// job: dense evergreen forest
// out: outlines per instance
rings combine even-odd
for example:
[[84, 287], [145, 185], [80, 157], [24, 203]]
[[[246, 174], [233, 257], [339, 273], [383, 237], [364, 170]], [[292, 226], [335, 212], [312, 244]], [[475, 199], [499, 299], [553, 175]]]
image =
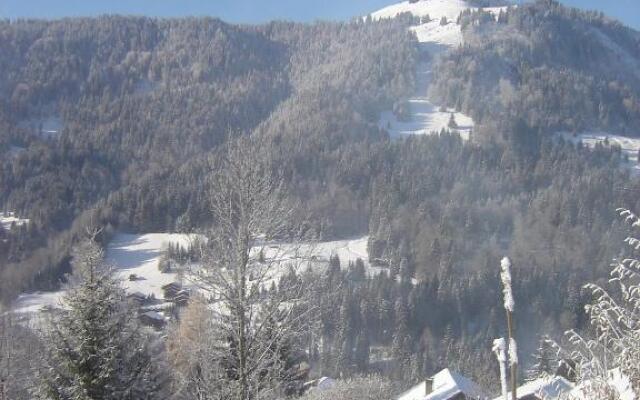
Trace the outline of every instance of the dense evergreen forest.
[[[525, 365], [543, 333], [557, 336], [567, 329], [587, 326], [583, 308], [592, 298], [580, 290], [584, 282], [602, 280], [625, 232], [615, 217], [616, 206], [640, 210], [640, 182], [619, 166], [626, 158], [618, 148], [586, 148], [552, 136], [553, 131], [603, 129], [632, 133], [640, 127], [640, 34], [600, 15], [564, 8], [554, 1], [542, 0], [494, 16], [466, 11], [460, 17], [466, 44], [438, 60], [431, 97], [472, 115], [478, 126], [468, 143], [452, 132], [393, 140], [378, 125], [379, 114], [413, 92], [416, 64], [425, 56], [407, 29], [414, 21], [408, 14], [391, 20], [304, 24], [276, 22], [258, 26], [234, 26], [215, 19], [160, 19], [113, 17], [51, 21], [2, 21], [0, 29], [0, 206], [30, 220], [29, 224], [0, 232], [0, 299], [7, 305], [25, 290], [57, 288], [70, 268], [71, 249], [92, 225], [103, 227], [95, 239], [104, 246], [114, 232], [200, 231], [214, 221], [208, 198], [225, 144], [241, 136], [258, 137], [268, 143], [270, 165], [284, 173], [290, 195], [321, 240], [369, 235], [369, 261], [390, 271], [370, 279], [359, 264], [345, 265], [338, 258], [316, 284], [321, 341], [310, 352], [310, 359], [324, 375], [347, 376], [381, 371], [399, 382], [414, 382], [448, 365], [494, 388], [497, 378], [488, 343], [503, 333], [498, 266], [503, 255], [512, 257], [516, 303], [524, 305], [517, 313], [518, 337]], [[274, 291], [311, 278], [290, 273]], [[56, 129], [47, 128], [52, 120], [61, 122]]]

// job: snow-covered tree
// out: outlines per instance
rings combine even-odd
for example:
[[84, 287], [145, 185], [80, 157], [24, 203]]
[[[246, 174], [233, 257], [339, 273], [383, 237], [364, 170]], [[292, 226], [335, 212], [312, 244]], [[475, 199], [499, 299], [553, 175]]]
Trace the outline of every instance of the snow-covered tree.
[[455, 117], [454, 113], [451, 113], [450, 116], [448, 123], [448, 127], [452, 129], [457, 129], [458, 127], [458, 125], [455, 119]]
[[154, 369], [147, 339], [136, 324], [135, 314], [129, 309], [121, 283], [114, 275], [112, 270], [104, 265], [102, 249], [91, 240], [78, 245], [73, 254], [73, 273], [70, 278], [71, 284], [62, 300], [63, 310], [53, 316], [45, 335], [45, 344], [47, 348], [47, 359], [40, 371], [40, 383], [35, 394], [36, 398], [61, 400], [126, 399], [146, 399], [157, 398], [163, 383]]
[[[210, 195], [213, 224], [206, 233], [207, 239], [201, 268], [195, 271], [195, 281], [215, 301], [209, 307], [213, 336], [206, 338], [210, 346], [210, 366], [225, 373], [209, 377], [219, 381], [210, 383], [231, 393], [224, 398], [241, 400], [279, 398], [292, 391], [301, 378], [300, 364], [296, 362], [315, 318], [314, 307], [307, 297], [311, 294], [308, 280], [298, 279], [284, 281], [275, 289], [275, 284], [289, 267], [300, 267], [299, 260], [310, 260], [309, 247], [299, 245], [310, 230], [294, 214], [294, 209], [285, 196], [283, 175], [269, 163], [269, 143], [256, 138], [239, 138], [225, 146], [214, 161]], [[274, 244], [276, 240], [284, 245], [278, 246]]]
[[[591, 293], [594, 300], [585, 308], [595, 335], [585, 336], [575, 331], [568, 331], [570, 347], [566, 349], [560, 349], [562, 358], [569, 358], [576, 363], [575, 371], [580, 389], [585, 398], [601, 399], [606, 398], [636, 398], [640, 392], [640, 259], [638, 255], [640, 248], [640, 239], [635, 236], [629, 236], [624, 241], [627, 247], [625, 256], [613, 260], [610, 280], [611, 290], [593, 283], [584, 286]], [[620, 216], [636, 230], [640, 226], [640, 217], [626, 209], [617, 209]]]
[[552, 340], [547, 337], [542, 337], [539, 342], [539, 345], [533, 356], [535, 363], [528, 372], [528, 376], [530, 379], [534, 379], [551, 376], [556, 372], [558, 366], [557, 353]]

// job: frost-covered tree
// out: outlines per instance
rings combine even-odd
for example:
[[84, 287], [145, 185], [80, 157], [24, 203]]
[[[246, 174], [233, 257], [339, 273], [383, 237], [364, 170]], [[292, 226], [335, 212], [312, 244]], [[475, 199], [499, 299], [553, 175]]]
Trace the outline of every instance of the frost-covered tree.
[[558, 362], [557, 357], [557, 353], [552, 340], [545, 336], [540, 339], [538, 348], [533, 355], [535, 363], [529, 371], [528, 375], [530, 379], [534, 379], [551, 376], [556, 372]]
[[[563, 357], [568, 357], [576, 363], [574, 372], [577, 376], [581, 392], [588, 398], [622, 398], [624, 394], [638, 396], [640, 388], [640, 259], [638, 255], [640, 251], [640, 239], [636, 236], [631, 235], [624, 240], [627, 248], [622, 257], [613, 260], [610, 280], [611, 288], [606, 288], [594, 283], [586, 284], [584, 288], [591, 293], [593, 300], [585, 309], [589, 317], [594, 336], [586, 336], [572, 330], [567, 333], [570, 344], [569, 349], [560, 349]], [[617, 209], [620, 216], [635, 229], [640, 228], [640, 217], [626, 209]]]
[[[201, 268], [195, 272], [195, 281], [213, 300], [209, 308], [213, 335], [206, 338], [210, 347], [210, 367], [225, 373], [210, 377], [212, 387], [223, 387], [230, 394], [224, 398], [240, 400], [278, 398], [293, 392], [303, 375], [299, 358], [315, 318], [309, 296], [309, 280], [283, 279], [288, 267], [297, 268], [299, 260], [310, 260], [309, 247], [298, 245], [307, 234], [306, 227], [300, 219], [295, 217], [294, 210], [285, 195], [283, 176], [269, 163], [269, 142], [255, 138], [241, 138], [230, 142], [215, 160], [210, 195], [213, 224], [207, 232], [207, 240]], [[277, 288], [273, 282], [281, 281]]]
[[68, 400], [149, 399], [158, 397], [162, 386], [162, 381], [155, 371], [147, 340], [136, 323], [135, 315], [128, 306], [123, 288], [111, 269], [104, 265], [102, 249], [93, 241], [86, 241], [75, 249], [73, 259], [73, 273], [70, 278], [71, 284], [62, 301], [63, 310], [53, 316], [45, 336], [47, 359], [40, 371], [40, 384], [34, 396], [43, 399]]

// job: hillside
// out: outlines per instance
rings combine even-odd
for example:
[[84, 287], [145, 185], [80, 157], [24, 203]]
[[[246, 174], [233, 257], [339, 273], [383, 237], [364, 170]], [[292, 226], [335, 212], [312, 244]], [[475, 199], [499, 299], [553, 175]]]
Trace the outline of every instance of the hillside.
[[[269, 341], [285, 327], [278, 318], [296, 318], [301, 335], [288, 337], [277, 360], [255, 373], [259, 381], [273, 365], [297, 366], [296, 385], [325, 376], [348, 378], [375, 373], [404, 389], [449, 367], [497, 394], [499, 379], [491, 342], [504, 334], [502, 290], [498, 276], [503, 256], [511, 258], [521, 380], [537, 360], [532, 356], [544, 333], [559, 339], [565, 331], [589, 329], [584, 307], [593, 299], [581, 289], [587, 281], [607, 285], [609, 267], [629, 229], [616, 218], [618, 207], [640, 210], [638, 163], [640, 116], [640, 33], [598, 13], [578, 11], [547, 0], [514, 6], [499, 0], [422, 0], [401, 2], [346, 22], [232, 24], [212, 18], [152, 18], [111, 16], [44, 21], [0, 21], [0, 191], [0, 303], [18, 312], [0, 315], [24, 322], [38, 317], [44, 306], [52, 318], [66, 314], [57, 307], [64, 291], [82, 272], [83, 249], [112, 268], [118, 297], [126, 298], [143, 332], [154, 340], [151, 358], [161, 366], [179, 399], [221, 388], [199, 373], [206, 370], [237, 384], [234, 367], [224, 363], [235, 355], [237, 332], [255, 333], [214, 317], [233, 309], [262, 325]], [[280, 250], [294, 248], [300, 237], [305, 255], [272, 256]], [[28, 332], [38, 346], [48, 346], [23, 323], [16, 336]], [[199, 249], [189, 249], [189, 237], [207, 237]], [[93, 274], [91, 278], [82, 298], [90, 305]], [[212, 346], [207, 339], [231, 332], [229, 336]], [[263, 276], [261, 268], [271, 263], [280, 268]]]
[[638, 97], [640, 49], [640, 34], [600, 14], [567, 8], [552, 0], [541, 0], [504, 11], [497, 20], [482, 12], [465, 11], [460, 20], [466, 45], [442, 58], [436, 68], [434, 84], [430, 93], [434, 99], [467, 112], [481, 125], [480, 130], [486, 134], [503, 131], [512, 131], [519, 126], [547, 134], [561, 130], [576, 131], [607, 131], [618, 134], [636, 135], [640, 121]]

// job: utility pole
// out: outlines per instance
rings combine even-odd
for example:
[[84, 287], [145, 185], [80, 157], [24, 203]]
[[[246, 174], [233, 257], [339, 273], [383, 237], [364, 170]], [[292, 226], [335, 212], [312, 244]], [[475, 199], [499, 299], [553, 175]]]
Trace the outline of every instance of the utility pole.
[[507, 344], [508, 348], [508, 358], [510, 373], [510, 382], [512, 398], [511, 400], [517, 400], [517, 366], [518, 362], [517, 351], [517, 346], [514, 334], [513, 312], [515, 303], [513, 298], [512, 287], [511, 270], [510, 272], [511, 264], [509, 258], [505, 257], [501, 261], [501, 280], [503, 285], [504, 303], [504, 307], [506, 312], [508, 333], [508, 340]]

